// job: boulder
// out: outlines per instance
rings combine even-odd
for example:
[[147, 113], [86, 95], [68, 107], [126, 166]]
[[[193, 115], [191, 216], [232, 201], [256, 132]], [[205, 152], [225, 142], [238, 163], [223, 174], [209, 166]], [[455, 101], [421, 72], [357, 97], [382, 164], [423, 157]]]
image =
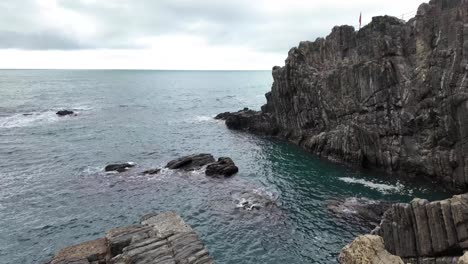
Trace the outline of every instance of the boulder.
[[73, 111], [69, 110], [61, 110], [55, 113], [59, 116], [61, 116], [74, 115], [75, 113]]
[[385, 250], [383, 239], [381, 237], [373, 235], [364, 235], [358, 237], [352, 242], [344, 247], [341, 251], [339, 255], [338, 259], [341, 264], [405, 264], [400, 257], [391, 254]]
[[112, 171], [123, 172], [130, 168], [135, 166], [135, 163], [131, 162], [128, 162], [124, 163], [110, 164], [105, 167], [104, 170], [108, 172]]
[[220, 157], [217, 162], [212, 163], [207, 166], [206, 169], [205, 174], [208, 176], [225, 176], [229, 177], [238, 172], [238, 168], [234, 163], [231, 158], [224, 157]]
[[87, 263], [105, 263], [105, 258], [107, 254], [107, 240], [104, 238], [100, 238], [98, 239], [86, 242], [76, 245], [65, 248], [59, 251], [49, 263], [50, 264]]
[[214, 157], [210, 154], [196, 154], [192, 155], [186, 156], [170, 161], [165, 167], [171, 169], [178, 169], [188, 171], [197, 170], [210, 163], [215, 162], [215, 161]]
[[357, 224], [372, 229], [376, 227], [380, 224], [382, 217], [386, 210], [390, 208], [391, 204], [390, 202], [372, 200], [365, 198], [350, 197], [345, 199], [333, 199], [327, 201], [327, 209], [336, 217], [345, 221], [349, 223]]

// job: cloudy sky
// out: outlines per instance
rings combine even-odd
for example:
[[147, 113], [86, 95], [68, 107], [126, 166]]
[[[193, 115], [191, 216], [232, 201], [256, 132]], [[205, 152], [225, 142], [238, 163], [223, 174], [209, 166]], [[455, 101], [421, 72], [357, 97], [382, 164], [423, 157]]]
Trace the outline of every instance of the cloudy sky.
[[359, 14], [362, 10], [364, 24], [369, 22], [372, 16], [387, 14], [399, 16], [408, 12], [407, 19], [423, 0], [326, 0], [136, 0], [0, 0], [0, 68], [137, 69], [270, 69], [274, 65], [283, 65], [289, 48], [295, 46], [302, 40], [310, 40], [327, 35], [334, 25], [347, 24], [357, 26]]

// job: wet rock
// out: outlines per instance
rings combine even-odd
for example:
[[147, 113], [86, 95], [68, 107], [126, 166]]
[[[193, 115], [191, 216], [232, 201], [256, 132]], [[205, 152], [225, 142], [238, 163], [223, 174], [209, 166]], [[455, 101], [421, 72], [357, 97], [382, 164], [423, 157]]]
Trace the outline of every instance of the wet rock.
[[330, 35], [312, 42], [304, 41], [289, 51], [284, 67], [274, 67], [272, 73], [274, 81], [271, 91], [266, 94], [266, 103], [259, 112], [249, 110], [223, 114], [218, 117], [226, 120], [227, 128], [283, 137], [312, 153], [328, 159], [358, 166], [383, 169], [390, 173], [405, 175], [410, 178], [438, 180], [450, 187], [468, 189], [468, 87], [466, 83], [468, 74], [466, 69], [468, 40], [468, 1], [433, 0], [420, 6], [417, 16], [406, 23], [398, 18], [388, 16], [374, 17], [370, 23], [358, 31], [350, 26], [338, 26], [333, 28]]
[[360, 236], [341, 250], [340, 254], [338, 259], [341, 264], [405, 264], [400, 257], [391, 254], [385, 249], [383, 240], [381, 237], [373, 235], [363, 235], [365, 236]]
[[390, 208], [391, 204], [390, 202], [383, 201], [379, 201], [371, 200], [366, 198], [362, 198], [350, 197], [350, 198], [334, 200], [327, 200], [327, 209], [336, 217], [342, 219], [347, 222], [357, 224], [368, 227], [370, 230], [378, 226], [386, 210]]
[[165, 213], [148, 215], [142, 218], [141, 224], [125, 227], [116, 228], [107, 232], [106, 237], [67, 248], [60, 251], [53, 259], [50, 264], [79, 264], [101, 263], [118, 264], [131, 263], [135, 264], [152, 263], [156, 264], [161, 263], [191, 263], [210, 264], [215, 263], [193, 229], [185, 223], [180, 216], [173, 212], [167, 212]]
[[74, 115], [75, 113], [73, 111], [69, 110], [61, 110], [55, 113], [59, 116], [61, 116]]
[[110, 171], [125, 172], [126, 170], [135, 166], [135, 163], [129, 162], [126, 163], [110, 164], [105, 167], [105, 171], [110, 172]]
[[186, 156], [170, 161], [165, 167], [171, 169], [178, 169], [187, 171], [196, 170], [197, 170], [208, 164], [212, 163], [216, 161], [212, 155], [210, 154], [196, 154], [192, 155]]
[[229, 177], [238, 172], [238, 168], [234, 163], [231, 158], [224, 157], [220, 157], [217, 162], [212, 163], [207, 166], [206, 169], [205, 174], [208, 176], [225, 176]]
[[155, 169], [151, 169], [143, 171], [142, 174], [146, 174], [153, 175], [158, 173], [162, 170], [159, 168], [153, 168]]

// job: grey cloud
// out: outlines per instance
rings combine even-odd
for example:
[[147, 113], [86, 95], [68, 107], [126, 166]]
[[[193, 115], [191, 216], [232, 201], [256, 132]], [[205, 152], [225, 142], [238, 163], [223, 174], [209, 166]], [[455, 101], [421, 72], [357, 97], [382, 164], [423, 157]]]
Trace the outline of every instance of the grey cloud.
[[54, 49], [61, 50], [82, 49], [87, 47], [81, 44], [77, 41], [69, 38], [63, 35], [57, 34], [53, 32], [25, 33], [8, 31], [0, 31], [0, 48], [6, 49], [11, 48], [24, 49], [45, 50], [49, 50]]
[[[351, 10], [338, 17], [335, 10], [297, 10], [286, 12], [279, 17], [274, 17], [255, 5], [255, 1], [247, 0], [226, 1], [212, 0], [136, 0], [130, 1], [124, 0], [104, 1], [58, 0], [60, 7], [77, 12], [91, 18], [97, 22], [96, 28], [99, 34], [92, 39], [87, 39], [85, 44], [79, 36], [71, 37], [63, 32], [49, 32], [46, 28], [34, 34], [11, 30], [7, 25], [0, 23], [0, 48], [5, 46], [29, 49], [71, 49], [114, 48], [144, 48], [135, 43], [135, 39], [142, 37], [151, 37], [178, 34], [185, 34], [200, 37], [212, 44], [223, 46], [242, 46], [256, 51], [273, 52], [286, 52], [291, 46], [296, 45], [300, 40], [313, 39], [326, 34], [334, 24], [354, 20], [358, 10]], [[33, 9], [25, 13], [15, 13], [13, 19], [25, 24], [31, 23], [27, 18], [29, 14], [34, 14]], [[24, 0], [30, 2], [34, 0]]]

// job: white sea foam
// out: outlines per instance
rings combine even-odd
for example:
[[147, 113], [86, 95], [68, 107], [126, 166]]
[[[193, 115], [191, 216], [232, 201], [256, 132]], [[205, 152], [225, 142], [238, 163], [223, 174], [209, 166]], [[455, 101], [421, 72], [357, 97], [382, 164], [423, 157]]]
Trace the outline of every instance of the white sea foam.
[[206, 116], [202, 115], [204, 116], [196, 116], [194, 119], [195, 122], [205, 122], [214, 121], [214, 118], [210, 116]]
[[395, 185], [384, 184], [380, 183], [376, 183], [362, 179], [358, 179], [349, 177], [341, 177], [340, 180], [345, 182], [350, 183], [360, 184], [370, 188], [373, 189], [377, 190], [383, 193], [397, 192], [401, 192], [404, 188], [406, 186], [402, 185], [404, 184], [398, 183]]
[[54, 111], [49, 111], [45, 112], [41, 112], [25, 113], [16, 114], [9, 116], [0, 117], [0, 128], [10, 128], [30, 126], [34, 126], [39, 124], [44, 123], [54, 122], [59, 120], [59, 118]]

